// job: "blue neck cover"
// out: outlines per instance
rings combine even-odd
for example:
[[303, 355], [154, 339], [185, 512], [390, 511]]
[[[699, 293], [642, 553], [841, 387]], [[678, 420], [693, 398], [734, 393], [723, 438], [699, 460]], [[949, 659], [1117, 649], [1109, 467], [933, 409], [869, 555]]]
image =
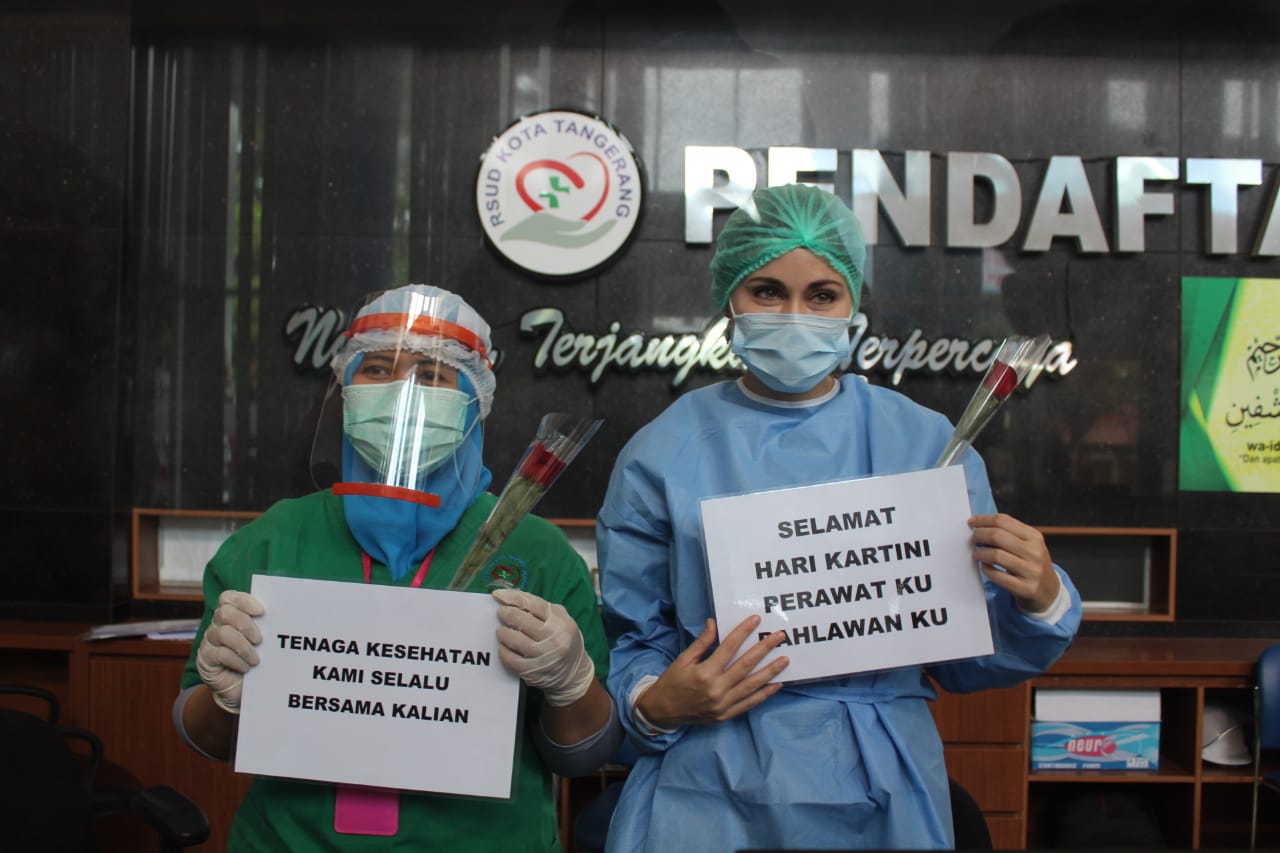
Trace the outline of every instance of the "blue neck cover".
[[[393, 498], [358, 495], [342, 495], [346, 522], [355, 539], [369, 556], [387, 566], [394, 580], [398, 581], [418, 568], [431, 550], [455, 527], [463, 513], [491, 482], [492, 474], [482, 463], [483, 432], [478, 423], [479, 413], [474, 388], [465, 375], [459, 372], [459, 388], [474, 399], [468, 404], [466, 416], [467, 436], [451, 461], [421, 478], [415, 485], [416, 490], [440, 496], [440, 505], [435, 508]], [[361, 458], [344, 435], [342, 441], [343, 479], [348, 482], [379, 483], [380, 474]], [[348, 384], [363, 356], [356, 358], [349, 367], [345, 379]]]

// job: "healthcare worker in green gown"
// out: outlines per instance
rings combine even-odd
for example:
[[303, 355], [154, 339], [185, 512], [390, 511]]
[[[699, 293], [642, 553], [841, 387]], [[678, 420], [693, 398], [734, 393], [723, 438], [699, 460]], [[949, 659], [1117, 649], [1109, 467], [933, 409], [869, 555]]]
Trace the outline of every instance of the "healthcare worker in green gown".
[[607, 831], [609, 851], [952, 847], [953, 835], [943, 748], [927, 704], [936, 695], [928, 677], [953, 692], [1009, 685], [1042, 672], [1069, 646], [1080, 621], [1080, 598], [1064, 572], [1055, 566], [1038, 530], [996, 511], [982, 459], [971, 449], [964, 457], [976, 561], [981, 564], [997, 653], [982, 658], [885, 670], [806, 683], [785, 683], [786, 651], [759, 665], [786, 637], [781, 631], [755, 641], [756, 616], [732, 627], [717, 647], [699, 511], [700, 499], [931, 468], [953, 432], [947, 419], [895, 391], [840, 372], [850, 357], [849, 327], [858, 307], [866, 251], [857, 221], [842, 201], [822, 189], [795, 185], [760, 190], [726, 221], [711, 266], [711, 299], [732, 321], [732, 349], [746, 365], [745, 376], [685, 393], [631, 439], [616, 461], [597, 527], [605, 621], [612, 645], [609, 686], [637, 757]]
[[[332, 367], [342, 392], [342, 481], [328, 489], [276, 504], [223, 543], [204, 571], [205, 611], [174, 707], [174, 723], [187, 742], [207, 756], [226, 760], [233, 752], [244, 674], [257, 664], [262, 635], [255, 622], [265, 606], [248, 592], [253, 574], [265, 574], [411, 587], [444, 589], [497, 499], [486, 490], [492, 476], [482, 463], [483, 429], [495, 392], [489, 325], [458, 295], [427, 285], [409, 285], [372, 296], [357, 313]], [[559, 851], [551, 773], [572, 776], [592, 772], [613, 753], [621, 737], [613, 705], [602, 685], [608, 659], [593, 586], [585, 564], [557, 527], [532, 515], [521, 523], [470, 588], [494, 596], [494, 622], [502, 663], [529, 686], [511, 800], [485, 799], [380, 791], [379, 808], [395, 810], [394, 834], [374, 834], [343, 816], [361, 794], [343, 786], [272, 778], [256, 778], [235, 817], [229, 846], [232, 851], [389, 850]]]

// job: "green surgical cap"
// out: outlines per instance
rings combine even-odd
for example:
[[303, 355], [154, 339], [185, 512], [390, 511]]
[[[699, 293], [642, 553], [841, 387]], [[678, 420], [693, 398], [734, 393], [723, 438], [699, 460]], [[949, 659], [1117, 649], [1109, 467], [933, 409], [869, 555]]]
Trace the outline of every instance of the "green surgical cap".
[[717, 240], [715, 254], [711, 262], [711, 296], [718, 308], [723, 310], [735, 288], [754, 271], [796, 248], [806, 248], [822, 258], [846, 279], [853, 301], [853, 312], [857, 313], [865, 259], [865, 242], [858, 222], [846, 205], [830, 192], [811, 186], [792, 184], [756, 190], [747, 204], [732, 213]]

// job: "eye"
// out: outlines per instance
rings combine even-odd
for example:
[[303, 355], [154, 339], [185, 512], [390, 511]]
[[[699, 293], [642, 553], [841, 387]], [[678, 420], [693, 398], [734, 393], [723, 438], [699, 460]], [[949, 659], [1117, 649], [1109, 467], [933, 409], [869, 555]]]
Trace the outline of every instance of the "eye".
[[457, 382], [456, 378], [457, 370], [445, 363], [434, 361], [423, 361], [416, 364], [414, 368], [414, 380], [419, 385], [441, 387], [456, 387]]
[[811, 291], [809, 299], [815, 304], [827, 307], [842, 301], [843, 294], [840, 288], [836, 286], [828, 286], [819, 288]]
[[758, 300], [767, 300], [778, 299], [782, 297], [782, 290], [776, 283], [761, 283], [752, 287], [751, 291], [751, 295]]

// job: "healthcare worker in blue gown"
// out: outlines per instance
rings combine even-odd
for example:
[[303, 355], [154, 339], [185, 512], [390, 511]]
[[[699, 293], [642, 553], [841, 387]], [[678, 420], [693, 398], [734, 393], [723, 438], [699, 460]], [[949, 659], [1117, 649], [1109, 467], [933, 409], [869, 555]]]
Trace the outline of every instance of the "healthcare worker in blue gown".
[[894, 391], [836, 371], [850, 358], [849, 326], [857, 311], [866, 248], [856, 219], [842, 202], [825, 190], [796, 185], [761, 189], [725, 223], [711, 267], [711, 298], [732, 320], [732, 348], [748, 368], [744, 376], [686, 393], [631, 439], [616, 461], [597, 527], [605, 622], [612, 648], [608, 683], [637, 756], [608, 831], [608, 851], [731, 851], [746, 848], [948, 848], [954, 845], [943, 747], [927, 704], [936, 694], [926, 675], [950, 692], [1009, 686], [1044, 671], [1069, 647], [1082, 617], [1079, 596], [1065, 573], [1055, 566], [1039, 531], [996, 510], [982, 459], [971, 449], [964, 456], [976, 560], [983, 572], [996, 654], [924, 667], [904, 667], [805, 683], [769, 682], [788, 666], [785, 655], [757, 666], [785, 637], [780, 631], [754, 643], [758, 615], [743, 621], [717, 646], [699, 513], [701, 498], [930, 468], [954, 431], [946, 418]]

